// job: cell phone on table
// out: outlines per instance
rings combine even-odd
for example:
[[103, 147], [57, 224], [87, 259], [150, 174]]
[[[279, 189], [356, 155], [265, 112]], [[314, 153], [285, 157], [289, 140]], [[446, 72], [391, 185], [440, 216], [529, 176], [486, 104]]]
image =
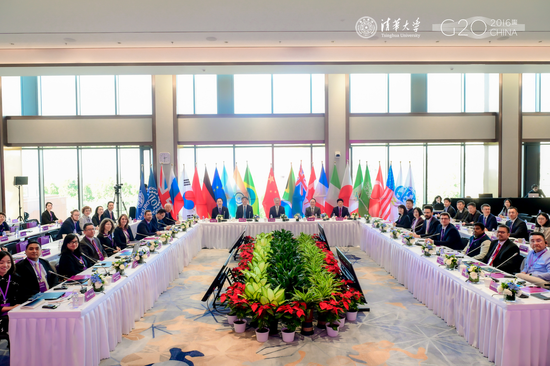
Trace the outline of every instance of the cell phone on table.
[[42, 308], [47, 309], [54, 309], [58, 308], [59, 304], [45, 304], [47, 305], [43, 305]]

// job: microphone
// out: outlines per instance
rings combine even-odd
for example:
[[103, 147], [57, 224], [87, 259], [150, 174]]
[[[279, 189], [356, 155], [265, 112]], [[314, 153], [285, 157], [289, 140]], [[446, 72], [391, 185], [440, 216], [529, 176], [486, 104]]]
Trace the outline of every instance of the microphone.
[[93, 262], [94, 264], [99, 262], [99, 261], [92, 258], [81, 252], [82, 255]]
[[59, 274], [50, 270], [48, 272], [60, 278], [65, 279], [65, 281], [63, 282], [73, 283], [77, 284], [81, 286], [80, 292], [82, 293], [86, 293], [87, 289], [86, 288], [82, 283], [78, 281], [72, 280], [69, 278]]
[[511, 260], [513, 258], [519, 254], [520, 253], [516, 253], [510, 257], [506, 260], [496, 267], [493, 268], [497, 269], [507, 262]]

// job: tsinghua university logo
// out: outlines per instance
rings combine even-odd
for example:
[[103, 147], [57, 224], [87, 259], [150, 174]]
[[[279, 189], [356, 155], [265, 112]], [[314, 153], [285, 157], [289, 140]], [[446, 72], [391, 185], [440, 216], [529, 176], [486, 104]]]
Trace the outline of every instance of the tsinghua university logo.
[[356, 29], [357, 34], [361, 37], [366, 39], [370, 38], [376, 34], [377, 29], [377, 25], [376, 21], [372, 18], [368, 16], [364, 16], [359, 19], [356, 23], [355, 29]]

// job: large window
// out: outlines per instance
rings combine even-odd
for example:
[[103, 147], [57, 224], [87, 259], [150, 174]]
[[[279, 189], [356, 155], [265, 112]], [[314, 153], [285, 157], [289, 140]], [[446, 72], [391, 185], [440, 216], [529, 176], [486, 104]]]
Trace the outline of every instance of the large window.
[[[97, 206], [105, 206], [108, 201], [113, 200], [113, 188], [116, 183], [117, 171], [116, 149], [112, 148], [91, 148], [91, 149], [81, 149], [82, 179], [82, 184], [81, 188], [84, 202], [93, 209]], [[131, 205], [135, 205], [134, 201]]]
[[429, 144], [427, 148], [427, 194], [426, 201], [431, 203], [437, 195], [444, 197], [457, 197], [461, 196], [461, 182], [462, 160], [463, 154], [461, 145], [451, 144], [440, 145], [434, 144]]
[[524, 73], [522, 76], [522, 112], [550, 112], [550, 73]]
[[411, 79], [410, 74], [382, 74], [350, 74], [350, 109], [351, 113], [410, 113], [411, 107]]
[[76, 90], [76, 76], [41, 76], [40, 81], [39, 88], [41, 104], [41, 115], [47, 116], [54, 115], [77, 115]]
[[2, 114], [5, 116], [21, 116], [21, 86], [20, 77], [2, 77], [1, 80], [2, 92], [1, 96], [2, 100]]
[[178, 75], [176, 79], [177, 91], [177, 108], [178, 114], [217, 114], [217, 75], [204, 75]]
[[80, 115], [116, 115], [115, 90], [115, 77], [112, 75], [101, 76], [97, 75], [89, 75], [85, 76], [79, 76], [79, 87]]
[[118, 99], [117, 103], [118, 109], [118, 114], [123, 115], [148, 115], [152, 114], [152, 80], [151, 75], [121, 75], [117, 77], [118, 81]]
[[[78, 200], [78, 173], [77, 152], [77, 148], [61, 148], [57, 149], [46, 149], [43, 151], [44, 185], [45, 202], [53, 202], [53, 210], [60, 219], [64, 219], [69, 216], [71, 210], [80, 208]], [[59, 169], [61, 164], [64, 169]]]
[[428, 74], [427, 84], [428, 96], [428, 112], [442, 112], [459, 113], [463, 111], [463, 81], [462, 74], [456, 73], [452, 73], [450, 74]]

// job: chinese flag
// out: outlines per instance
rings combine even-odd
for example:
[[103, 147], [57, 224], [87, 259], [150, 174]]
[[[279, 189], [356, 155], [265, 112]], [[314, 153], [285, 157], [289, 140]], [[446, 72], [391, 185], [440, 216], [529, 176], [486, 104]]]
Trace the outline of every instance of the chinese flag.
[[195, 201], [196, 213], [199, 217], [199, 218], [203, 218], [208, 217], [208, 214], [206, 206], [199, 179], [198, 174], [197, 168], [196, 166], [193, 178], [192, 187], [193, 192], [195, 197]]
[[371, 193], [370, 201], [369, 206], [369, 214], [373, 217], [380, 217], [381, 199], [385, 189], [384, 184], [384, 180], [383, 180], [381, 167], [379, 164], [379, 169], [375, 183]]
[[274, 206], [274, 199], [280, 197], [274, 176], [273, 170], [271, 167], [270, 171], [265, 195], [262, 203], [266, 216], [269, 217], [269, 211], [272, 206]]

